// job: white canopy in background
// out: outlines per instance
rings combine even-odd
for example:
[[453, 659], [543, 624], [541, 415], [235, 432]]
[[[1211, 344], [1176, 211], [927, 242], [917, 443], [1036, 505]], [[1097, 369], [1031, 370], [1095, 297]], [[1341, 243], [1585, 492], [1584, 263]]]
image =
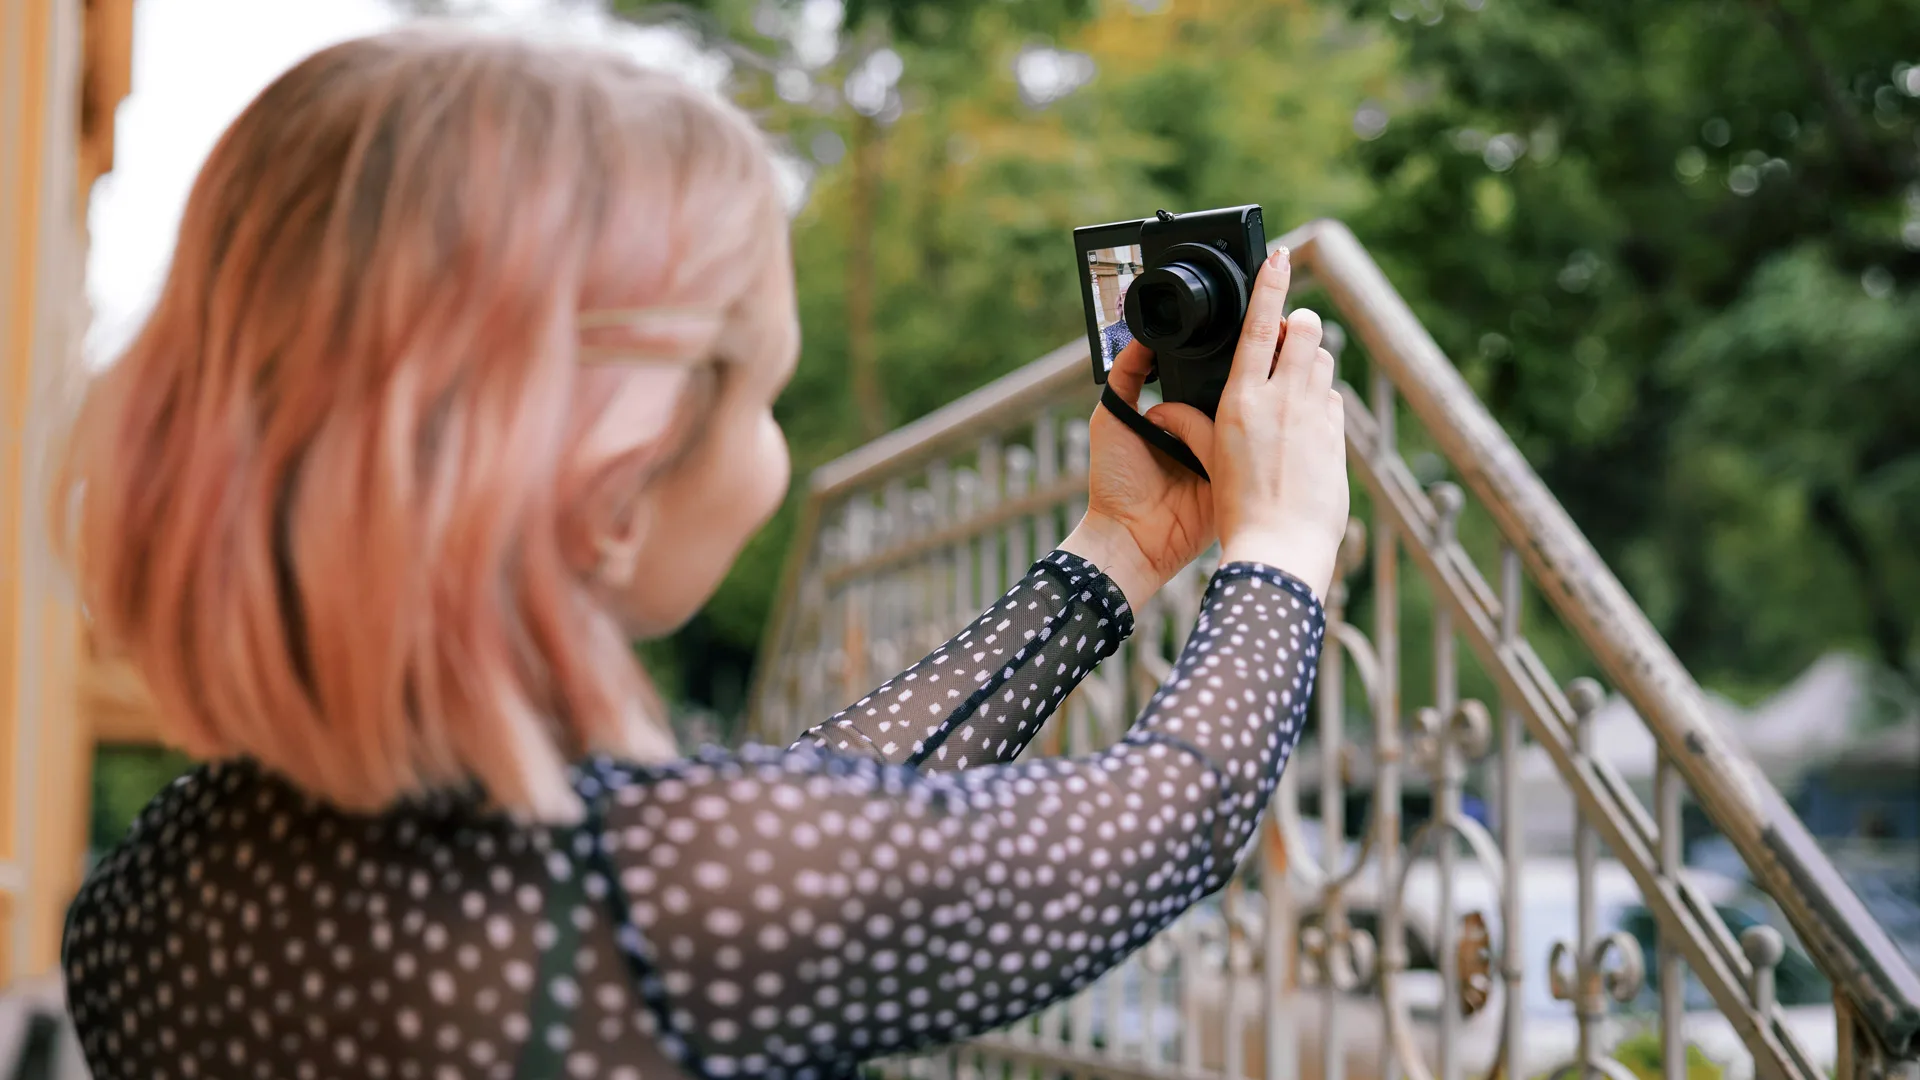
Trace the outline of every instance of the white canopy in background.
[[1827, 654], [1808, 667], [1797, 679], [1756, 708], [1739, 731], [1741, 741], [1762, 771], [1785, 791], [1795, 787], [1807, 770], [1819, 766], [1859, 740], [1856, 718], [1867, 697], [1871, 670], [1866, 660], [1838, 652]]
[[[1545, 748], [1535, 743], [1523, 749], [1519, 766], [1519, 792], [1529, 851], [1541, 853], [1563, 851], [1571, 846], [1575, 821], [1574, 798]], [[1595, 756], [1607, 762], [1643, 801], [1651, 805], [1658, 746], [1653, 735], [1632, 705], [1623, 696], [1615, 695], [1605, 701], [1591, 721], [1591, 745]], [[1724, 697], [1709, 692], [1706, 696], [1709, 711], [1726, 729], [1739, 732], [1745, 720], [1739, 707]]]
[[[1711, 691], [1705, 692], [1709, 711], [1754, 760], [1760, 771], [1780, 790], [1791, 794], [1807, 771], [1829, 761], [1860, 740], [1853, 720], [1867, 696], [1871, 667], [1858, 657], [1836, 651], [1820, 658], [1780, 691], [1750, 711]], [[1637, 791], [1650, 799], [1657, 749], [1652, 733], [1626, 698], [1615, 694], [1602, 705], [1592, 722], [1594, 751]], [[1545, 749], [1533, 744], [1523, 749], [1519, 770], [1521, 798], [1530, 819], [1537, 810], [1551, 818], [1556, 812], [1566, 820], [1548, 831], [1570, 835], [1571, 797]], [[1350, 735], [1344, 756], [1349, 764], [1345, 781], [1350, 790], [1367, 790], [1372, 782], [1371, 740]], [[1301, 792], [1319, 788], [1319, 744], [1311, 736], [1289, 767]], [[1401, 774], [1406, 790], [1424, 790], [1426, 777], [1417, 769]]]
[[[1790, 798], [1807, 771], [1829, 761], [1859, 739], [1853, 720], [1867, 693], [1871, 669], [1865, 661], [1845, 653], [1830, 653], [1809, 666], [1801, 675], [1750, 712], [1711, 691], [1706, 694], [1709, 710], [1745, 749], [1763, 775]], [[1524, 749], [1520, 766], [1520, 792], [1530, 848], [1540, 851], [1559, 850], [1571, 843], [1574, 818], [1573, 798], [1543, 746], [1531, 745]], [[1654, 737], [1625, 698], [1617, 695], [1608, 699], [1593, 719], [1594, 754], [1607, 761], [1650, 807], [1657, 756]]]
[[[1655, 770], [1657, 745], [1653, 734], [1630, 703], [1622, 696], [1614, 695], [1604, 703], [1591, 721], [1593, 751], [1629, 781], [1651, 780]], [[1530, 745], [1523, 751], [1520, 772], [1521, 783], [1527, 787], [1542, 783], [1563, 786], [1553, 763], [1543, 746]], [[1729, 730], [1739, 731], [1746, 720], [1738, 706], [1721, 696], [1709, 692], [1706, 696], [1710, 713]]]

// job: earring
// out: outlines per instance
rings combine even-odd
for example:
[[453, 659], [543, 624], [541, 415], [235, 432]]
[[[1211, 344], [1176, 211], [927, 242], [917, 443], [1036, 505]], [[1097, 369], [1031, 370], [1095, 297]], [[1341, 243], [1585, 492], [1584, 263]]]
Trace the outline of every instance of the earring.
[[593, 576], [603, 585], [610, 588], [623, 588], [629, 584], [637, 568], [637, 558], [645, 537], [644, 516], [637, 513], [623, 533], [616, 536], [598, 536], [593, 539], [598, 559]]

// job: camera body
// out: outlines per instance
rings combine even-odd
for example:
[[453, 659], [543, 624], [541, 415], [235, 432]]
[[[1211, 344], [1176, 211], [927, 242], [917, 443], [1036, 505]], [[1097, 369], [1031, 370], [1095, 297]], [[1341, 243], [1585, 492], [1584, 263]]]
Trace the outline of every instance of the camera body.
[[1095, 381], [1104, 383], [1114, 359], [1127, 341], [1136, 338], [1152, 350], [1164, 400], [1192, 405], [1213, 417], [1226, 382], [1255, 277], [1267, 251], [1260, 206], [1246, 205], [1175, 215], [1163, 210], [1151, 218], [1074, 229]]

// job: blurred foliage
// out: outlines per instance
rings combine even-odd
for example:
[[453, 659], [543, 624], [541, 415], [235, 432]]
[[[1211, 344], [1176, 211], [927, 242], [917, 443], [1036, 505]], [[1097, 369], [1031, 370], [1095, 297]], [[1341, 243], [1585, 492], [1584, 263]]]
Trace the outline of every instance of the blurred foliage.
[[1395, 30], [1422, 95], [1355, 150], [1378, 190], [1354, 228], [1695, 675], [1742, 697], [1780, 683], [1830, 647], [1855, 647], [1913, 680], [1920, 593], [1920, 412], [1920, 186], [1915, 186], [1920, 27], [1908, 2], [1771, 0], [1503, 0], [1493, 3], [1352, 2], [1353, 18]]
[[[1660, 1037], [1657, 1032], [1644, 1031], [1623, 1040], [1614, 1047], [1610, 1056], [1635, 1076], [1647, 1080], [1661, 1080], [1665, 1075], [1662, 1063]], [[1711, 1059], [1696, 1045], [1689, 1043], [1685, 1053], [1685, 1080], [1720, 1080], [1726, 1073], [1725, 1068]]]
[[192, 761], [179, 753], [157, 747], [108, 745], [99, 748], [94, 759], [88, 833], [89, 848], [99, 853], [119, 843], [135, 818], [151, 799], [170, 782], [192, 766]]
[[[1643, 1033], [1623, 1042], [1616, 1050], [1614, 1056], [1636, 1076], [1646, 1080], [1659, 1080], [1666, 1075], [1659, 1054], [1659, 1038], [1655, 1035]], [[1684, 1055], [1686, 1080], [1717, 1080], [1726, 1075], [1726, 1069], [1711, 1058], [1697, 1045], [1689, 1044]]]

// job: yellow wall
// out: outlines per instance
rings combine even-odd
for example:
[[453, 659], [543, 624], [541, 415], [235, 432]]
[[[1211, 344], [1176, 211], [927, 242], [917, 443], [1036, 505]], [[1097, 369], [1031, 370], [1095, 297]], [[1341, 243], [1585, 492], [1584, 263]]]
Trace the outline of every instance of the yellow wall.
[[131, 0], [0, 0], [0, 984], [49, 970], [56, 964], [61, 918], [82, 869], [93, 736], [79, 697], [84, 639], [71, 591], [47, 547], [47, 467], [53, 442], [78, 383], [87, 313], [84, 291], [86, 192], [112, 161], [112, 117], [130, 78]]

